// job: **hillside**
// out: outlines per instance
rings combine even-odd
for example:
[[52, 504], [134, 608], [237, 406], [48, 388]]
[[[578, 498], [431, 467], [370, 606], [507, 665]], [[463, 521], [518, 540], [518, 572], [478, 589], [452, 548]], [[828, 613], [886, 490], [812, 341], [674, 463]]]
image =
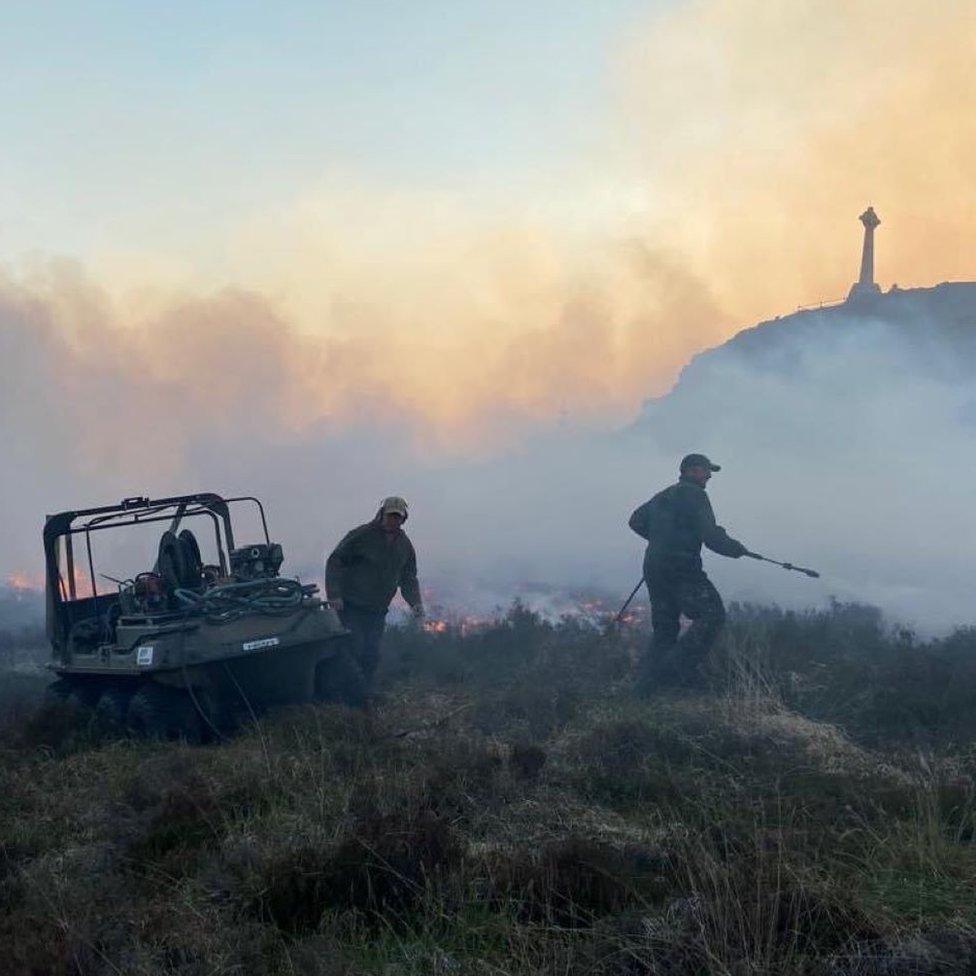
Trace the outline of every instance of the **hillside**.
[[[895, 289], [870, 300], [802, 310], [758, 324], [737, 334], [723, 347], [728, 354], [769, 370], [788, 370], [796, 361], [789, 356], [812, 338], [832, 330], [848, 330], [857, 319], [879, 325], [879, 342], [884, 344], [884, 336], [903, 338], [916, 355], [918, 368], [948, 376], [969, 375], [976, 370], [976, 282], [941, 283], [931, 288]], [[692, 381], [696, 372], [717, 355], [713, 350], [697, 357], [686, 372], [686, 380]], [[953, 358], [961, 373], [943, 373]]]
[[796, 605], [833, 596], [879, 606], [891, 616], [937, 632], [959, 623], [976, 623], [971, 591], [972, 482], [976, 477], [976, 382], [976, 283], [959, 283], [887, 293], [870, 302], [801, 311], [757, 325], [691, 360], [668, 395], [646, 402], [638, 418], [616, 439], [618, 453], [645, 459], [651, 485], [664, 483], [677, 458], [690, 451], [703, 451], [724, 467], [709, 488], [721, 522], [753, 549], [820, 569], [823, 582], [805, 587], [718, 559], [711, 562], [723, 591], [740, 599]]
[[970, 973], [976, 957], [974, 763], [976, 668], [972, 631], [925, 644], [906, 631], [890, 632], [868, 608], [836, 605], [830, 611], [797, 615], [740, 608], [711, 664], [708, 688], [640, 703], [629, 694], [629, 659], [647, 635], [567, 621], [552, 626], [515, 605], [506, 618], [473, 634], [396, 631], [391, 638], [380, 703], [369, 715], [316, 706], [272, 716], [234, 740], [203, 747], [111, 741], [61, 709], [7, 709], [0, 766], [0, 938], [5, 976], [264, 976], [428, 976], [433, 973], [592, 976], [739, 974], [855, 976]]
[[[943, 976], [976, 972], [976, 629], [952, 626], [972, 610], [968, 539], [976, 362], [976, 284], [889, 293], [872, 305], [811, 310], [763, 323], [690, 362], [672, 393], [647, 405], [638, 422], [617, 438], [594, 437], [584, 467], [576, 443], [533, 510], [552, 516], [557, 499], [572, 509], [555, 525], [582, 561], [594, 560], [584, 530], [588, 512], [605, 509], [620, 537], [627, 505], [608, 501], [607, 471], [626, 472], [627, 491], [639, 491], [637, 464], [646, 464], [656, 485], [688, 449], [704, 449], [726, 464], [712, 495], [748, 539], [779, 544], [825, 571], [821, 591], [769, 567], [724, 561], [729, 573], [755, 572], [767, 604], [777, 584], [820, 608], [797, 612], [738, 604], [699, 688], [642, 702], [632, 695], [632, 663], [649, 636], [640, 613], [620, 631], [598, 613], [551, 622], [516, 604], [502, 618], [473, 627], [391, 631], [381, 674], [381, 697], [366, 714], [321, 705], [267, 715], [238, 736], [201, 747], [113, 739], [82, 714], [36, 702], [41, 680], [21, 652], [35, 607], [11, 590], [0, 703], [0, 976], [502, 976]], [[862, 603], [829, 601], [847, 581], [856, 592], [932, 609], [941, 636], [922, 637]], [[524, 478], [499, 478], [498, 496], [553, 459], [526, 456]]]
[[[966, 384], [976, 376], [976, 282], [943, 283], [932, 288], [894, 289], [871, 300], [803, 310], [757, 324], [740, 332], [724, 344], [695, 356], [682, 372], [672, 391], [659, 399], [648, 401], [636, 425], [638, 429], [660, 425], [671, 418], [693, 416], [703, 398], [712, 408], [722, 401], [731, 409], [738, 408], [744, 391], [737, 383], [743, 376], [761, 385], [763, 378], [774, 377], [798, 388], [822, 382], [824, 378], [817, 370], [823, 353], [844, 352], [858, 365], [896, 363], [906, 375], [884, 376], [885, 384], [924, 379], [954, 385]], [[862, 378], [867, 389], [873, 391], [881, 375], [868, 373]], [[840, 375], [849, 375], [842, 361], [835, 365]]]

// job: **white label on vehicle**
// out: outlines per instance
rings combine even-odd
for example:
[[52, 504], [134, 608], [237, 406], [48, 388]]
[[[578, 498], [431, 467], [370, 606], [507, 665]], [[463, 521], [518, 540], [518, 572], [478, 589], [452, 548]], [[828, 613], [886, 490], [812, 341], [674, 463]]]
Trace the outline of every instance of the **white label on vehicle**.
[[145, 645], [137, 647], [137, 666], [149, 666], [153, 664], [154, 650], [154, 645]]
[[242, 643], [243, 650], [248, 651], [258, 650], [273, 647], [279, 645], [280, 641], [278, 637], [271, 637]]

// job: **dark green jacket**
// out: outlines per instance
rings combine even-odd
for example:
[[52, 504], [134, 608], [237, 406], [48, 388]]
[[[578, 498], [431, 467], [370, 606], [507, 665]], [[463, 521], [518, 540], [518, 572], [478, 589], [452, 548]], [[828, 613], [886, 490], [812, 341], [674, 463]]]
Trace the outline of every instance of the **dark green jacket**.
[[664, 489], [634, 511], [629, 520], [629, 528], [648, 541], [644, 567], [701, 568], [701, 545], [719, 554], [737, 559], [747, 551], [746, 547], [731, 537], [717, 523], [705, 489], [689, 479], [681, 478], [677, 483]]
[[345, 536], [328, 558], [326, 565], [326, 589], [329, 600], [340, 599], [352, 606], [375, 612], [386, 612], [398, 588], [411, 608], [423, 606], [418, 580], [415, 549], [402, 529], [390, 537], [384, 530], [377, 518], [354, 529]]

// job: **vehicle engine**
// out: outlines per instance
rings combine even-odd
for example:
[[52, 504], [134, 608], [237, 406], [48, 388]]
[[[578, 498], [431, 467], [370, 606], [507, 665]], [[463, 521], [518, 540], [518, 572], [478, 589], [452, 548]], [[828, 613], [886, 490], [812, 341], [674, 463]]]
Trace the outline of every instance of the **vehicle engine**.
[[266, 544], [262, 543], [236, 548], [230, 552], [231, 575], [236, 579], [243, 581], [277, 577], [283, 561], [283, 551], [281, 545], [277, 543]]

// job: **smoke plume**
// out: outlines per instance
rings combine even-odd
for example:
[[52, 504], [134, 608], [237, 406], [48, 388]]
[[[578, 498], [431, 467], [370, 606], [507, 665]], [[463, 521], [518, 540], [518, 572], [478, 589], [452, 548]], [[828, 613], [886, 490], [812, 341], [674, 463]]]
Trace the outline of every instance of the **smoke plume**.
[[[323, 553], [387, 493], [405, 493], [416, 505], [411, 524], [431, 577], [463, 579], [503, 600], [508, 583], [543, 578], [562, 584], [626, 586], [640, 553], [623, 526], [630, 508], [671, 477], [676, 456], [693, 449], [749, 460], [715, 489], [751, 534], [834, 573], [836, 596], [869, 598], [922, 618], [939, 592], [939, 619], [968, 619], [964, 602], [938, 568], [951, 543], [932, 543], [928, 478], [911, 479], [877, 506], [850, 473], [855, 456], [873, 462], [924, 445], [927, 459], [961, 449], [969, 432], [958, 388], [943, 376], [891, 388], [888, 375], [912, 371], [912, 357], [876, 357], [863, 323], [851, 323], [854, 347], [809, 337], [810, 376], [800, 401], [783, 378], [722, 371], [708, 385], [737, 391], [704, 416], [689, 402], [685, 411], [616, 438], [646, 397], [664, 394], [689, 358], [758, 318], [845, 294], [857, 271], [858, 213], [871, 201], [884, 221], [878, 233], [879, 276], [906, 285], [967, 276], [976, 239], [976, 191], [967, 171], [974, 155], [974, 13], [963, 3], [798, 2], [787, 5], [697, 0], [656, 15], [622, 46], [619, 62], [618, 136], [570, 171], [556, 198], [601, 202], [583, 222], [512, 198], [505, 205], [457, 192], [378, 188], [361, 179], [332, 179], [242, 223], [232, 239], [208, 244], [223, 256], [220, 276], [173, 273], [171, 256], [40, 260], [0, 275], [1, 488], [10, 513], [0, 532], [0, 571], [37, 571], [43, 513], [131, 496], [206, 489], [264, 494], [291, 566], [317, 573]], [[871, 547], [881, 512], [931, 545], [922, 583], [896, 550]], [[781, 498], [816, 516], [802, 523], [758, 500], [811, 442]], [[795, 598], [754, 565], [738, 577], [744, 596]], [[747, 394], [754, 380], [764, 392], [761, 412]], [[844, 441], [820, 435], [830, 423], [844, 427]], [[204, 230], [186, 227], [189, 254]], [[871, 516], [856, 523], [844, 499]], [[878, 415], [899, 417], [897, 428], [885, 429]], [[843, 391], [828, 379], [842, 363]]]
[[653, 18], [631, 44], [622, 70], [625, 122], [639, 144], [633, 155], [635, 171], [648, 174], [658, 212], [655, 223], [709, 285], [731, 321], [744, 324], [806, 304], [843, 298], [855, 273], [860, 239], [854, 217], [871, 202], [883, 220], [879, 235], [879, 267], [884, 280], [905, 285], [971, 278], [976, 229], [976, 187], [967, 174], [976, 148], [976, 133], [968, 122], [976, 108], [976, 9], [962, 0], [930, 5], [915, 0], [830, 2], [810, 0], [771, 5], [758, 0], [691, 0]]

